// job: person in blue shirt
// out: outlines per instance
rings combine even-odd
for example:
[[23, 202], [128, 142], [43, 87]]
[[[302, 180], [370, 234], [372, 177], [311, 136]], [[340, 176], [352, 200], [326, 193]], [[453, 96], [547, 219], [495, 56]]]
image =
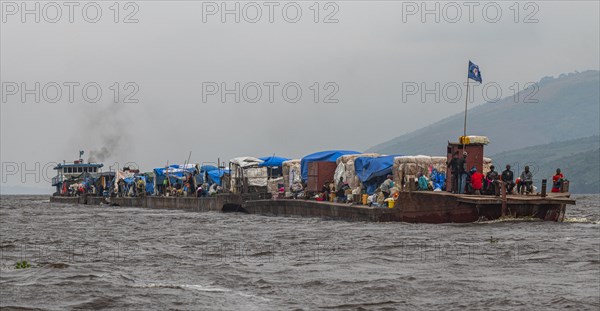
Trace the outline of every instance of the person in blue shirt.
[[420, 191], [424, 191], [428, 190], [428, 183], [427, 179], [422, 173], [418, 173], [418, 190]]

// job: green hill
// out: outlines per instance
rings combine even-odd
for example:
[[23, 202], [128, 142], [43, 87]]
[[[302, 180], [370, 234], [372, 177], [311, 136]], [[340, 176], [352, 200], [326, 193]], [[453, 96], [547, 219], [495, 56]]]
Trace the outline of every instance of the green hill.
[[577, 193], [600, 193], [600, 136], [593, 136], [584, 138], [555, 143], [533, 146], [512, 151], [503, 152], [490, 156], [500, 172], [504, 168], [506, 164], [511, 164], [516, 175], [520, 173], [525, 165], [529, 165], [534, 175], [535, 183], [539, 187], [541, 183], [541, 179], [547, 178], [550, 186], [551, 178], [557, 168], [561, 169], [565, 176], [570, 182], [570, 192]]
[[[579, 73], [564, 74], [557, 78], [545, 77], [538, 83], [539, 91], [534, 97], [540, 101], [536, 103], [515, 102], [512, 96], [503, 99], [495, 103], [485, 103], [468, 111], [469, 124], [468, 133], [488, 136], [491, 142], [486, 148], [487, 155], [523, 148], [530, 146], [570, 140], [600, 134], [600, 71], [587, 71]], [[428, 126], [370, 148], [368, 152], [376, 152], [384, 154], [444, 154], [448, 139], [455, 142], [462, 133], [463, 114], [459, 113]], [[520, 93], [519, 99], [523, 99], [529, 91]]]

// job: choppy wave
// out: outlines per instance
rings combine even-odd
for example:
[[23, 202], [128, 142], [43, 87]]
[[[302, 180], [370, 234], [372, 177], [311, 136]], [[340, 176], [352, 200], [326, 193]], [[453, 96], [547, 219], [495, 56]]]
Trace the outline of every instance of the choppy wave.
[[[557, 308], [597, 310], [600, 273], [598, 269], [600, 209], [597, 196], [577, 197], [577, 206], [568, 206], [565, 223], [545, 222], [538, 219], [510, 218], [466, 224], [428, 224], [348, 222], [294, 217], [281, 218], [252, 215], [190, 212], [117, 207], [95, 208], [86, 206], [52, 204], [42, 197], [3, 197], [0, 221], [0, 308], [30, 310], [94, 309], [137, 310], [198, 309], [222, 310], [319, 309], [471, 309], [542, 310]], [[15, 269], [15, 263], [23, 259], [32, 265], [27, 269]]]
[[195, 284], [174, 284], [152, 283], [136, 285], [132, 287], [145, 288], [168, 288], [175, 289], [192, 290], [210, 292], [230, 292], [231, 290], [229, 289], [210, 286], [199, 285]]

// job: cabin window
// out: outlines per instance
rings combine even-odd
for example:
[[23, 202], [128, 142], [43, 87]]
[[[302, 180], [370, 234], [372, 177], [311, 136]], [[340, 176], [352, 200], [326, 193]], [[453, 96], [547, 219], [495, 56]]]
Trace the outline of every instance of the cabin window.
[[79, 173], [83, 172], [82, 167], [78, 167], [77, 170]]
[[72, 173], [72, 169], [70, 167], [66, 167], [68, 168], [65, 168], [65, 171], [68, 173]]

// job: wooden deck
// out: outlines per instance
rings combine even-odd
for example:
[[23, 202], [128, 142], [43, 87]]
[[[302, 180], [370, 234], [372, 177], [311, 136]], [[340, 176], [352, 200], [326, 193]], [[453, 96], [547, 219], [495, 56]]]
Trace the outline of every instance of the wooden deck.
[[[545, 197], [534, 195], [506, 195], [506, 201], [508, 205], [517, 204], [532, 204], [536, 205], [555, 204], [565, 204], [576, 205], [576, 200], [568, 198], [568, 195], [562, 194], [558, 195], [549, 195]], [[459, 202], [475, 204], [502, 204], [502, 198], [498, 196], [480, 195], [462, 195], [450, 194], [457, 197], [457, 201]]]

